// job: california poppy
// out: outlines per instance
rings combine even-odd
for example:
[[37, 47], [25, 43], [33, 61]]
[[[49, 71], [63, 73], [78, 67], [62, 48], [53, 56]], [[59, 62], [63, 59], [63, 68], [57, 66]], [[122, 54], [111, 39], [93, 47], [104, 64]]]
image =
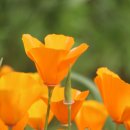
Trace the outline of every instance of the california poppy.
[[69, 68], [73, 65], [76, 60], [88, 47], [88, 45], [84, 43], [81, 44], [81, 45], [70, 50], [73, 44], [74, 44], [74, 40], [72, 37], [61, 35], [51, 34], [46, 36], [45, 39], [45, 44], [42, 44], [40, 41], [28, 34], [24, 34], [22, 38], [24, 45], [24, 46], [26, 53], [31, 60], [34, 61], [35, 64], [37, 69], [45, 84], [49, 86], [55, 86], [61, 82], [68, 72]]
[[[62, 87], [55, 87], [52, 95], [51, 109], [52, 111], [56, 117], [61, 123], [62, 124], [67, 124], [68, 122], [68, 110], [67, 106], [64, 102], [64, 88]], [[74, 102], [72, 104], [71, 110], [72, 112], [71, 117], [71, 121], [73, 121], [82, 104], [85, 99], [88, 95], [89, 91], [80, 92], [79, 90], [73, 89], [72, 90], [72, 97]]]
[[28, 74], [16, 72], [12, 72], [2, 76], [0, 79], [0, 117], [3, 122], [8, 126], [14, 126], [26, 115], [28, 110], [33, 103], [41, 97], [43, 89], [39, 83], [30, 76]]
[[92, 130], [101, 130], [103, 127], [105, 122], [108, 115], [107, 111], [104, 105], [103, 104], [93, 100], [87, 100], [89, 101], [84, 101], [81, 108], [80, 109], [80, 110], [77, 115], [75, 119], [76, 124], [78, 128], [78, 130], [85, 130], [85, 128], [88, 128]]
[[104, 67], [97, 69], [97, 75], [95, 79], [95, 83], [96, 83], [98, 87], [102, 97], [105, 105], [107, 109], [109, 114], [116, 123], [123, 123], [130, 120], [130, 116], [128, 116], [130, 112], [130, 84], [129, 84], [125, 82], [116, 74], [106, 68], [102, 68]]

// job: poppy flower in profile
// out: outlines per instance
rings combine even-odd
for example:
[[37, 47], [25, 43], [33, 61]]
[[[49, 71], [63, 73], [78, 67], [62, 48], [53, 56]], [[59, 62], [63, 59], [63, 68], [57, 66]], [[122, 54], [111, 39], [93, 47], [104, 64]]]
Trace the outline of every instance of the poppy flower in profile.
[[[28, 113], [29, 111], [29, 117], [28, 124], [33, 128], [36, 130], [42, 130], [44, 127], [46, 114], [47, 108], [47, 104], [41, 99], [40, 99], [33, 104], [32, 105], [29, 110]], [[53, 116], [53, 113], [50, 111], [48, 123], [52, 120]]]
[[75, 119], [76, 124], [78, 128], [78, 130], [85, 130], [85, 128], [87, 128], [93, 130], [102, 130], [103, 127], [105, 122], [108, 115], [107, 111], [104, 105], [103, 104], [93, 100], [87, 100], [89, 101], [84, 101], [81, 108], [80, 109], [80, 110], [77, 115]]
[[72, 66], [76, 60], [88, 47], [88, 45], [84, 43], [83, 43], [77, 47], [76, 47], [72, 49], [71, 48], [74, 43], [74, 39], [72, 37], [61, 35], [51, 34], [46, 36], [45, 39], [45, 44], [43, 44], [37, 39], [28, 34], [24, 34], [22, 37], [23, 42], [26, 54], [35, 64], [37, 69], [45, 84], [49, 86], [55, 86], [60, 83], [67, 74], [69, 69], [70, 69], [70, 66]]
[[16, 72], [12, 72], [2, 76], [0, 79], [0, 119], [6, 124], [4, 125], [15, 127], [19, 121], [23, 119], [23, 117], [27, 114], [30, 107], [33, 103], [41, 97], [43, 89], [43, 87], [41, 87], [37, 81], [27, 74], [23, 73]]
[[128, 116], [130, 112], [130, 84], [129, 84], [125, 82], [116, 74], [106, 68], [102, 68], [104, 67], [97, 69], [97, 75], [95, 79], [95, 82], [98, 87], [102, 97], [105, 105], [107, 109], [109, 114], [116, 123], [125, 123], [125, 122], [130, 120], [130, 116]]
[[[60, 122], [62, 124], [67, 124], [68, 122], [68, 110], [67, 106], [64, 102], [64, 88], [62, 87], [55, 87], [53, 91], [52, 97], [51, 108], [52, 111], [56, 117]], [[72, 114], [71, 112], [71, 120], [72, 122], [75, 118], [75, 117], [79, 110], [83, 102], [88, 95], [89, 91], [80, 92], [79, 90], [73, 89], [72, 90], [72, 97], [74, 102], [72, 103], [71, 110]]]

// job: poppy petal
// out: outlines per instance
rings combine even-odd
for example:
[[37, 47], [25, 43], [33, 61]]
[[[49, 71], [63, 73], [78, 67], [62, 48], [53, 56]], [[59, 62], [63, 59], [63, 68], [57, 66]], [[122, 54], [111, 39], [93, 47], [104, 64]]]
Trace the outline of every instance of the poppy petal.
[[45, 38], [45, 46], [48, 48], [56, 49], [65, 50], [69, 50], [72, 46], [74, 43], [74, 39], [71, 37], [62, 35], [50, 34], [51, 35], [47, 35]]
[[67, 55], [68, 51], [60, 50], [55, 50], [47, 48], [41, 47], [39, 48], [34, 48], [29, 51], [29, 53], [31, 56], [32, 58], [33, 56], [33, 61], [35, 62], [37, 69], [43, 80], [44, 81], [46, 81], [45, 84], [53, 84], [55, 85], [59, 83], [59, 81], [57, 81], [58, 79], [56, 74], [58, 73], [57, 67], [60, 62], [64, 56], [65, 57]]
[[40, 47], [44, 47], [44, 44], [43, 44], [37, 39], [33, 37], [29, 34], [23, 34], [22, 38], [25, 50], [26, 54], [32, 59], [30, 55], [28, 53], [30, 49]]
[[101, 91], [102, 94], [103, 92], [103, 100], [106, 107], [109, 113], [113, 119], [113, 120], [117, 122], [121, 122], [121, 117], [126, 106], [130, 106], [129, 99], [130, 101], [130, 85], [126, 83], [118, 77], [112, 74], [112, 75], [107, 73], [103, 73], [101, 78], [102, 82], [102, 86], [99, 85], [99, 87]]
[[26, 115], [14, 126], [13, 126], [12, 130], [24, 130], [25, 126], [26, 127], [28, 120], [28, 114], [24, 114]]
[[[64, 99], [61, 98], [64, 96], [64, 92], [63, 95], [59, 94], [60, 95], [60, 99], [59, 101], [56, 97], [55, 100], [56, 98], [55, 102], [54, 99], [51, 103], [51, 109], [54, 114], [59, 121], [63, 124], [67, 124], [68, 120], [68, 108], [66, 104], [64, 103]], [[72, 95], [74, 102], [73, 104], [72, 102], [71, 111], [72, 111], [71, 116], [71, 121], [73, 121], [81, 106], [83, 102], [87, 96], [88, 95], [88, 91], [82, 92], [78, 91], [80, 90], [72, 89]], [[57, 93], [59, 92], [60, 94], [59, 90]], [[55, 96], [57, 96], [56, 94]]]
[[[39, 85], [39, 83], [30, 76], [28, 74], [16, 72], [12, 72], [2, 76], [0, 79], [0, 116], [2, 120], [3, 120], [6, 125], [13, 125], [17, 123], [25, 114], [33, 102], [35, 102], [42, 94], [42, 89], [43, 89], [41, 85]], [[8, 114], [9, 113], [11, 114]]]
[[103, 104], [99, 103], [98, 102], [93, 100], [88, 100], [90, 101], [85, 101], [82, 105], [82, 106], [75, 119], [76, 125], [77, 123], [78, 130], [85, 130], [83, 129], [88, 128], [92, 130], [101, 130], [105, 122], [108, 115], [107, 111]]
[[[33, 104], [32, 105], [29, 110], [29, 120], [28, 124], [33, 128], [37, 130], [40, 129], [40, 130], [44, 128], [44, 126], [46, 115], [47, 105], [40, 99]], [[53, 117], [53, 113], [51, 112], [50, 111], [48, 123], [49, 122], [51, 121]]]
[[81, 54], [88, 48], [88, 45], [84, 43], [79, 46], [71, 50], [65, 58], [66, 59], [63, 59], [59, 65], [57, 66], [59, 66], [58, 69], [59, 73], [58, 74], [58, 76], [59, 79], [60, 81], [63, 76], [64, 74], [66, 76], [68, 72], [68, 71], [70, 68]]
[[109, 75], [105, 75], [105, 77], [103, 81], [104, 87], [105, 85], [103, 92], [104, 90], [104, 99], [105, 103], [110, 115], [116, 120], [114, 121], [118, 121], [120, 122], [122, 114], [126, 106], [130, 106], [130, 85], [126, 83], [122, 80], [118, 78], [115, 78]]
[[126, 130], [130, 130], [130, 121], [127, 121], [124, 123]]
[[77, 47], [73, 48], [68, 54], [64, 60], [61, 64], [65, 63], [63, 64], [68, 63], [71, 65], [75, 62], [78, 57], [86, 50], [87, 50], [89, 46], [85, 43], [83, 43]]
[[130, 121], [130, 105], [128, 108], [127, 106], [124, 110], [121, 118], [122, 122], [126, 122]]
[[8, 130], [8, 128], [0, 118], [0, 130]]

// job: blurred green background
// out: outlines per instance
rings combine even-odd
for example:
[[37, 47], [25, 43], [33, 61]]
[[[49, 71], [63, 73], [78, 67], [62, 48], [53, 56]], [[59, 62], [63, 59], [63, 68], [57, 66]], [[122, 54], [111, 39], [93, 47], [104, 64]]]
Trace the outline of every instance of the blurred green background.
[[130, 50], [130, 19], [129, 15], [130, 11], [130, 0], [0, 0], [0, 57], [4, 57], [4, 64], [9, 64], [17, 70], [22, 71], [34, 71], [35, 69], [32, 62], [27, 57], [25, 54], [21, 39], [22, 34], [29, 33], [36, 37], [42, 41], [46, 35], [52, 33], [63, 34], [75, 37], [76, 46], [82, 42], [87, 42], [90, 46], [89, 50], [81, 57], [75, 65], [73, 69], [77, 72], [81, 73], [91, 78], [95, 77], [95, 72], [98, 67], [102, 66], [106, 66], [119, 74], [124, 79], [130, 82]]
[[125, 80], [130, 82], [130, 50], [129, 52], [130, 46], [130, 0], [0, 0], [0, 57], [4, 58], [3, 64], [7, 64], [13, 67], [15, 70], [28, 72], [36, 70], [34, 65], [26, 55], [24, 51], [23, 45], [21, 40], [22, 34], [27, 33], [31, 34], [39, 39], [43, 42], [45, 35], [53, 33], [62, 34], [72, 36], [75, 38], [75, 46], [79, 45], [80, 43], [84, 42], [89, 43], [90, 47], [80, 58], [73, 67], [73, 71], [83, 75], [92, 79], [95, 77], [95, 73], [97, 68], [102, 66], [106, 66], [110, 69], [117, 73]]

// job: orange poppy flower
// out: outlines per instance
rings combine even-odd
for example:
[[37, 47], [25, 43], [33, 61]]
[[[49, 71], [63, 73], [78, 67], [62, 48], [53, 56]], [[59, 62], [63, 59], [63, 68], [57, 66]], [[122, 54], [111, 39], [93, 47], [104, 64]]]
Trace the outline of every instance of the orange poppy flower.
[[[29, 110], [29, 119], [28, 124], [33, 128], [36, 130], [42, 130], [44, 127], [45, 120], [47, 107], [46, 103], [41, 99], [38, 100], [38, 101], [33, 104]], [[51, 112], [50, 111], [48, 123], [52, 120], [53, 116], [53, 113]]]
[[9, 67], [11, 66], [5, 65], [1, 67], [0, 68], [0, 77], [3, 75], [14, 71], [13, 68]]
[[117, 75], [112, 72], [106, 68], [99, 68], [97, 71], [97, 75], [95, 79], [95, 83], [96, 83], [102, 96], [104, 103], [107, 109], [109, 114], [116, 123], [122, 123], [126, 121], [130, 120], [130, 116], [128, 116], [130, 112], [130, 84], [129, 84], [125, 82]]
[[72, 37], [61, 35], [52, 34], [45, 37], [45, 44], [42, 44], [40, 41], [28, 34], [24, 34], [22, 38], [24, 45], [24, 46], [26, 53], [31, 60], [34, 61], [35, 64], [37, 69], [45, 84], [49, 86], [54, 86], [60, 83], [61, 80], [65, 77], [69, 70], [71, 65], [73, 65], [76, 60], [88, 47], [88, 45], [84, 43], [79, 46], [74, 48], [71, 50], [70, 50], [72, 46], [74, 43], [74, 41]]
[[39, 83], [30, 76], [29, 75], [24, 73], [13, 72], [2, 76], [0, 79], [0, 117], [4, 123], [8, 126], [15, 126], [26, 114], [31, 105], [37, 100], [41, 97], [43, 89]]
[[78, 130], [85, 130], [85, 128], [88, 128], [92, 130], [101, 130], [103, 127], [105, 122], [108, 115], [107, 111], [103, 104], [102, 104], [98, 102], [93, 100], [88, 100], [90, 101], [84, 101], [83, 105], [82, 106], [75, 119], [76, 124], [78, 128]]
[[[53, 91], [52, 97], [51, 108], [52, 111], [58, 120], [63, 124], [67, 124], [68, 122], [68, 109], [66, 104], [64, 104], [64, 88], [62, 87], [55, 87]], [[72, 97], [74, 101], [74, 103], [72, 105], [71, 110], [72, 108], [71, 121], [73, 121], [82, 104], [85, 99], [88, 95], [89, 91], [80, 92], [79, 90], [73, 89], [72, 90]]]

